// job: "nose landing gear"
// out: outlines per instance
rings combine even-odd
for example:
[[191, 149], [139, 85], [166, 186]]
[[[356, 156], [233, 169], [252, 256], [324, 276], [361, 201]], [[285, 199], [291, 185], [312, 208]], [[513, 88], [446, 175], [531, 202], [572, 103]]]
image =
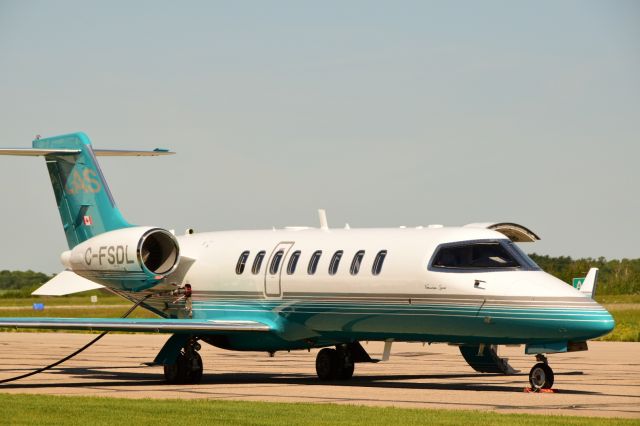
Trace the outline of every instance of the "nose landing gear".
[[195, 384], [200, 382], [203, 374], [203, 364], [201, 356], [196, 352], [202, 348], [196, 339], [190, 339], [187, 343], [181, 350], [177, 357], [176, 362], [172, 364], [164, 364], [164, 373], [166, 381], [171, 384]]
[[536, 390], [545, 389], [549, 389], [553, 386], [554, 380], [554, 375], [553, 371], [549, 365], [546, 357], [542, 354], [536, 355], [536, 360], [540, 361], [531, 368], [529, 375], [529, 381], [531, 385], [532, 389]]

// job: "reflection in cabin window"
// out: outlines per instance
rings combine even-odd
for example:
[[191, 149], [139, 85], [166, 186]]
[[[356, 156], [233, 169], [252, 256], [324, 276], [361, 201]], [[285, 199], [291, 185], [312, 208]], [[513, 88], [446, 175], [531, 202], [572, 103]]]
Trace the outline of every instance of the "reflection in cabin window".
[[377, 253], [377, 254], [374, 260], [374, 262], [372, 268], [372, 274], [375, 275], [379, 275], [382, 269], [385, 258], [387, 254], [387, 250], [382, 250]]
[[476, 242], [457, 243], [441, 246], [435, 255], [432, 265], [435, 268], [470, 269], [491, 269], [510, 268], [533, 267], [538, 266], [532, 261], [532, 265], [529, 265], [525, 262], [517, 259], [527, 257], [526, 254], [516, 251], [507, 243], [503, 244], [499, 241], [474, 241]]
[[360, 268], [365, 252], [364, 250], [360, 250], [355, 254], [351, 264], [350, 271], [351, 275], [357, 275], [360, 269]]
[[308, 269], [308, 274], [311, 275], [315, 274], [322, 252], [321, 250], [316, 250], [312, 255], [309, 262]]
[[330, 275], [335, 275], [337, 272], [341, 258], [344, 252], [341, 250], [337, 250], [334, 254], [331, 260], [328, 271]]
[[256, 257], [253, 263], [252, 269], [252, 273], [254, 274], [258, 274], [260, 270], [262, 262], [265, 256], [265, 251], [260, 251], [256, 256]]
[[287, 274], [291, 275], [292, 274], [294, 273], [301, 253], [298, 249], [298, 251], [293, 252], [289, 260], [287, 268]]
[[284, 254], [283, 250], [278, 250], [273, 256], [269, 270], [270, 274], [273, 275], [277, 274], [279, 269], [280, 263]]
[[243, 252], [242, 252], [238, 260], [236, 267], [236, 272], [238, 275], [243, 273], [243, 272], [245, 268], [246, 262], [249, 256], [250, 252], [249, 251], [245, 251]]

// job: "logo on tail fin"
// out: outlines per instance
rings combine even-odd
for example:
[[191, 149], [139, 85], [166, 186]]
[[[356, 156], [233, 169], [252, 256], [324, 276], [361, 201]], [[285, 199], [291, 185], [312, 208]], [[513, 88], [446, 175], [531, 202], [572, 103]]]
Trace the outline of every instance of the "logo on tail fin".
[[76, 170], [74, 170], [72, 178], [68, 182], [65, 189], [68, 195], [73, 195], [80, 193], [78, 192], [93, 193], [99, 192], [102, 188], [98, 175], [93, 169], [86, 168], [82, 174], [82, 175]]

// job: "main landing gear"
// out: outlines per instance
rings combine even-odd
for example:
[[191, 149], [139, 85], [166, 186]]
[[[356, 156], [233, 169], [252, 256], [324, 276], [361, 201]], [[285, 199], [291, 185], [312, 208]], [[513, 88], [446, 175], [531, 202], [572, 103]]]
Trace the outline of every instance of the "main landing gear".
[[316, 360], [316, 371], [319, 379], [324, 381], [335, 380], [348, 380], [353, 376], [354, 368], [354, 362], [350, 351], [345, 347], [337, 347], [336, 349], [324, 348], [319, 351]]
[[164, 373], [166, 381], [171, 384], [195, 384], [200, 382], [203, 374], [203, 364], [202, 359], [197, 351], [201, 349], [201, 345], [195, 339], [191, 339], [187, 343], [180, 351], [174, 364], [164, 364]]
[[553, 371], [549, 365], [546, 357], [542, 354], [536, 355], [536, 359], [538, 363], [534, 365], [530, 371], [529, 376], [529, 381], [531, 385], [532, 389], [536, 390], [543, 389], [549, 389], [553, 386], [554, 380], [554, 375]]

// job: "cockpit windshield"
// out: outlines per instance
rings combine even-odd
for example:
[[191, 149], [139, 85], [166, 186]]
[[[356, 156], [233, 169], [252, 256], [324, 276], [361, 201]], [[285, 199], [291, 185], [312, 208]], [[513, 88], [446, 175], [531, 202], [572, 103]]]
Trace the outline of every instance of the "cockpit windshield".
[[450, 243], [439, 246], [430, 263], [430, 269], [447, 270], [451, 269], [460, 270], [505, 270], [509, 269], [530, 270], [537, 270], [541, 269], [531, 259], [510, 240], [481, 240], [473, 241]]

